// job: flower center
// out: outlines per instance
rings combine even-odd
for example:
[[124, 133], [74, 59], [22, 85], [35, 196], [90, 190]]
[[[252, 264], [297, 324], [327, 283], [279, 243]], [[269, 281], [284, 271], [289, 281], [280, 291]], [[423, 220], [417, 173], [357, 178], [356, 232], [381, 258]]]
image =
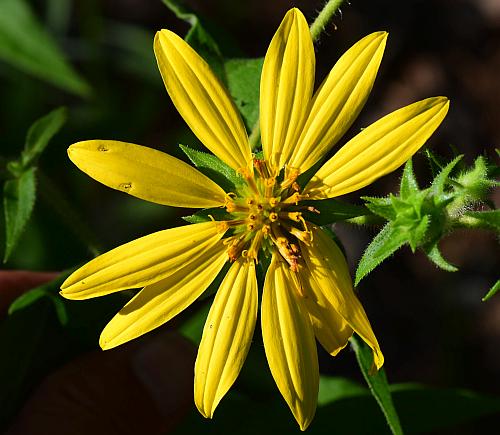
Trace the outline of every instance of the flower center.
[[232, 229], [232, 233], [225, 241], [228, 247], [228, 256], [232, 262], [241, 256], [258, 261], [259, 252], [269, 255], [277, 250], [288, 263], [293, 271], [297, 271], [300, 257], [300, 241], [308, 245], [311, 240], [311, 233], [305, 220], [302, 215], [303, 210], [315, 211], [313, 207], [299, 206], [300, 201], [307, 198], [300, 193], [300, 187], [297, 182], [299, 171], [293, 170], [285, 171], [285, 175], [274, 174], [266, 161], [259, 159], [253, 159], [253, 174], [248, 171], [243, 171], [243, 176], [246, 182], [237, 192], [228, 194], [225, 208], [232, 218], [228, 223]]

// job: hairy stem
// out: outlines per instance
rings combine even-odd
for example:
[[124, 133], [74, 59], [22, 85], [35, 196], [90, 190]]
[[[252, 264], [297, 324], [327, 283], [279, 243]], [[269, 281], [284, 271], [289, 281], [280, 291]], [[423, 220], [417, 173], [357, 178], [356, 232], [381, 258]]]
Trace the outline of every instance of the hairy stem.
[[329, 0], [322, 9], [319, 14], [310, 27], [311, 36], [314, 42], [317, 40], [326, 27], [345, 0]]

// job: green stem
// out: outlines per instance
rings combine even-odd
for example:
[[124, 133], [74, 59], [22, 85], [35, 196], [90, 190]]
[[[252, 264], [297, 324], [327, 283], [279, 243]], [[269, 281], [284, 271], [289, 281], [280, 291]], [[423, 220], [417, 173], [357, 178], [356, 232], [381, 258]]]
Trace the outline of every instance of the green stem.
[[[323, 31], [326, 27], [329, 22], [333, 17], [345, 0], [329, 0], [325, 5], [310, 27], [310, 31], [313, 42], [316, 42]], [[256, 123], [252, 129], [251, 133], [249, 137], [249, 142], [252, 150], [256, 147], [260, 139], [260, 123], [258, 118]]]
[[311, 36], [314, 42], [316, 42], [320, 35], [324, 30], [328, 24], [345, 0], [329, 0], [323, 8], [315, 20], [310, 27]]
[[87, 248], [91, 254], [95, 256], [99, 255], [100, 250], [97, 238], [92, 231], [55, 184], [42, 172], [39, 168], [37, 172], [40, 185], [39, 190], [43, 198], [57, 213], [60, 217], [62, 221], [83, 243]]

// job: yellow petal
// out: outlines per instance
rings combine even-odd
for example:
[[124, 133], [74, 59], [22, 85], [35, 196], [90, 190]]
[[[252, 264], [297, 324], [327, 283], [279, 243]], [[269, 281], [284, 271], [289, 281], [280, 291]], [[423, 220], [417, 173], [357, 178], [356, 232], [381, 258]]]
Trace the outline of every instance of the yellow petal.
[[369, 35], [359, 41], [344, 54], [335, 65], [314, 96], [311, 109], [296, 148], [288, 165], [304, 172], [311, 167], [325, 155], [345, 133], [359, 114], [366, 101], [374, 83], [385, 48], [387, 36], [387, 32], [377, 32]]
[[261, 135], [264, 155], [275, 169], [279, 169], [287, 162], [305, 122], [314, 86], [315, 60], [314, 50], [308, 25], [303, 15], [298, 9], [294, 8], [287, 13], [271, 42], [266, 55], [262, 72], [260, 91], [260, 115]]
[[257, 316], [258, 299], [257, 282], [254, 262], [240, 259], [231, 266], [218, 291], [214, 300], [205, 324], [195, 366], [195, 403], [201, 414], [207, 418], [211, 418], [219, 402], [235, 381], [241, 369], [250, 347]]
[[353, 335], [353, 330], [340, 314], [336, 310], [332, 304], [328, 294], [323, 291], [325, 290], [318, 285], [306, 271], [306, 275], [301, 277], [300, 281], [304, 292], [307, 297], [304, 299], [306, 308], [310, 315], [316, 337], [326, 351], [335, 357], [348, 343], [349, 338]]
[[171, 31], [162, 30], [156, 34], [154, 42], [154, 49], [160, 71], [166, 88], [176, 108], [197, 137], [206, 147], [235, 170], [248, 167], [252, 158], [246, 130], [234, 104], [224, 87], [205, 61], [182, 39]]
[[330, 308], [336, 310], [350, 326], [373, 350], [375, 364], [378, 370], [383, 364], [384, 358], [363, 307], [353, 291], [352, 282], [346, 261], [341, 251], [332, 239], [322, 230], [313, 227], [313, 239], [310, 246], [301, 243], [301, 250], [306, 266], [300, 274], [308, 279], [315, 296], [325, 309]]
[[345, 145], [328, 161], [321, 167], [305, 188], [304, 193], [308, 194], [310, 199], [322, 199], [336, 197], [362, 188], [382, 176], [392, 172], [408, 160], [427, 140], [437, 128], [446, 116], [449, 105], [448, 99], [444, 97], [434, 97], [411, 104], [387, 115], [362, 131]]
[[221, 225], [214, 222], [206, 222], [160, 231], [140, 238], [118, 247], [92, 260], [69, 276], [61, 287], [63, 296], [69, 299], [85, 299], [100, 296], [121, 290], [145, 286], [161, 280], [175, 272], [216, 244], [220, 240], [224, 233], [221, 229]]
[[68, 154], [72, 162], [81, 170], [102, 184], [148, 201], [160, 204], [182, 207], [209, 208], [223, 205], [225, 201], [225, 191], [203, 174], [184, 162], [160, 151], [142, 146], [123, 142], [106, 140], [90, 140], [76, 143], [69, 147]]
[[280, 259], [279, 254], [274, 254], [266, 275], [262, 299], [262, 332], [265, 351], [272, 375], [281, 393], [291, 410], [301, 429], [305, 430], [312, 420], [316, 409], [319, 381], [318, 361], [313, 329], [309, 316], [298, 293], [297, 280], [287, 265]]
[[121, 309], [119, 313], [109, 322], [101, 334], [100, 345], [105, 350], [110, 349], [142, 335], [162, 325], [182, 311], [195, 301], [208, 287], [220, 271], [227, 260], [226, 246], [220, 241], [187, 265], [173, 274], [154, 284], [145, 287]]

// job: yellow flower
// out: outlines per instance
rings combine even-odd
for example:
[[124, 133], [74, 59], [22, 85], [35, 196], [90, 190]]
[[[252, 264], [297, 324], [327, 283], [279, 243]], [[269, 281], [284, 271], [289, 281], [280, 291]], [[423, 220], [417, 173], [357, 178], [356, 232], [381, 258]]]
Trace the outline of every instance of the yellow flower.
[[101, 334], [100, 346], [107, 350], [140, 336], [167, 322], [195, 301], [213, 281], [228, 260], [232, 263], [215, 297], [205, 325], [195, 367], [195, 404], [204, 416], [211, 418], [217, 405], [238, 376], [250, 346], [258, 312], [258, 287], [255, 267], [261, 255], [270, 258], [262, 293], [261, 324], [266, 355], [275, 382], [303, 431], [309, 425], [315, 413], [319, 380], [315, 337], [332, 356], [337, 354], [355, 331], [373, 350], [375, 368], [381, 368], [384, 358], [364, 310], [356, 296], [345, 259], [334, 241], [322, 230], [305, 221], [301, 201], [332, 198], [358, 190], [402, 165], [422, 146], [443, 120], [449, 107], [445, 97], [430, 98], [399, 109], [362, 130], [321, 167], [305, 186], [299, 186], [296, 178], [317, 163], [348, 129], [367, 100], [380, 64], [388, 34], [384, 32], [373, 33], [360, 40], [341, 57], [319, 88], [314, 93], [315, 55], [307, 21], [298, 9], [289, 10], [272, 40], [265, 58], [260, 87], [260, 120], [264, 159], [253, 158], [245, 127], [229, 95], [204, 60], [181, 38], [165, 29], [155, 36], [154, 49], [164, 84], [176, 108], [203, 145], [240, 174], [242, 183], [235, 192], [227, 192], [200, 172], [180, 160], [153, 149], [118, 141], [94, 140], [76, 143], [68, 149], [69, 157], [82, 171], [108, 186], [152, 202], [173, 206], [202, 208], [223, 207], [233, 216], [225, 221], [211, 221], [165, 230], [138, 239], [97, 257], [72, 274], [62, 286], [62, 295], [70, 299], [86, 299], [130, 288], [144, 287], [110, 322]]

